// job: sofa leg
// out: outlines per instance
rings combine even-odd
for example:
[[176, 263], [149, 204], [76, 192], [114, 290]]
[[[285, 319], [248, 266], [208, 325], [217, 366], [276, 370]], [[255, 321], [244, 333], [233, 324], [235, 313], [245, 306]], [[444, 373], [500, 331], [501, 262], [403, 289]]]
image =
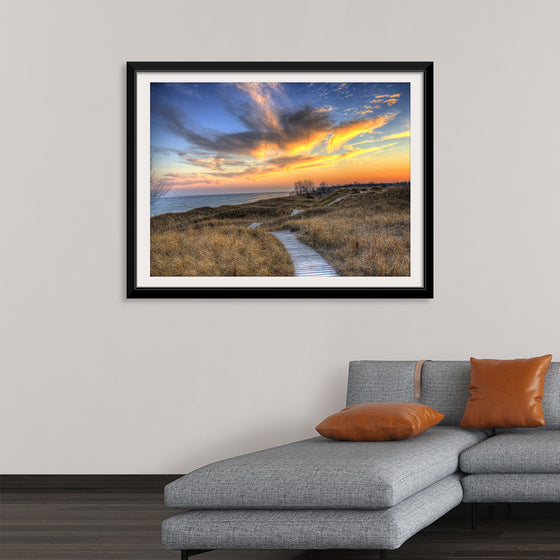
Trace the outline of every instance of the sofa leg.
[[471, 528], [473, 531], [477, 530], [477, 504], [472, 502], [471, 507]]
[[380, 550], [379, 552], [379, 556], [380, 560], [386, 560], [387, 558], [387, 551], [385, 550]]
[[512, 504], [510, 503], [506, 503], [507, 518], [509, 521], [512, 517]]

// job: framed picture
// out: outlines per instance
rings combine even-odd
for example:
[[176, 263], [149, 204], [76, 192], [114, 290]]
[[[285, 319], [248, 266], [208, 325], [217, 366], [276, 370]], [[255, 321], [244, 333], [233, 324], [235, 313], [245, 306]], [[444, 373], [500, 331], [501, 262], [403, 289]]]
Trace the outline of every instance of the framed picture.
[[426, 62], [128, 62], [127, 71], [127, 297], [267, 297], [433, 298], [433, 64]]

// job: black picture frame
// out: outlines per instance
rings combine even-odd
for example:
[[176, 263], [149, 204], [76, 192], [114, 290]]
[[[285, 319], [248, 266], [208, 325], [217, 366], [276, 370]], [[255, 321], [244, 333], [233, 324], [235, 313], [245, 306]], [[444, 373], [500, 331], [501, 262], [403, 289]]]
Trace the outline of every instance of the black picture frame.
[[[433, 298], [433, 62], [127, 62], [127, 192], [126, 229], [127, 269], [126, 298]], [[138, 146], [137, 129], [138, 99], [137, 80], [139, 75], [147, 73], [203, 72], [249, 72], [302, 73], [302, 79], [310, 81], [308, 76], [318, 72], [399, 73], [419, 73], [422, 77], [423, 133], [422, 182], [423, 242], [422, 261], [423, 281], [421, 285], [412, 287], [209, 287], [140, 286], [138, 282], [138, 247], [137, 178]]]

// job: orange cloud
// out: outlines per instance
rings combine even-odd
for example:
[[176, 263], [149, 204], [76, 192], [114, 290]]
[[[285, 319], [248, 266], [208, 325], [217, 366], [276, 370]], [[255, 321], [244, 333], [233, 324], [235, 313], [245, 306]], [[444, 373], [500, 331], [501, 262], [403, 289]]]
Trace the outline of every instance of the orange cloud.
[[280, 142], [262, 141], [255, 149], [251, 151], [250, 155], [257, 160], [260, 161], [276, 157], [285, 156], [289, 157], [308, 153], [314, 148], [325, 140], [330, 134], [330, 130], [320, 130], [316, 131], [309, 131], [306, 136], [295, 141], [289, 142]]
[[406, 131], [389, 135], [374, 139], [369, 139], [358, 142], [352, 143], [352, 149], [359, 145], [363, 144], [367, 144], [384, 141], [389, 140], [394, 140], [406, 138], [410, 138], [410, 130]]
[[321, 143], [330, 133], [330, 131], [319, 130], [321, 131], [312, 132], [308, 136], [308, 138], [298, 142], [290, 143], [286, 145], [285, 155], [290, 156], [299, 154], [308, 153], [315, 147]]
[[361, 116], [374, 112], [372, 108], [367, 107], [362, 110], [356, 111], [355, 114], [359, 115], [363, 115]]
[[388, 107], [395, 105], [399, 100], [401, 94], [379, 94], [381, 95], [376, 95], [372, 101], [372, 105], [370, 107], [378, 106], [382, 104]]
[[351, 157], [356, 157], [363, 154], [372, 152], [381, 151], [393, 146], [397, 143], [392, 143], [382, 146], [374, 147], [355, 150], [353, 151], [347, 152], [341, 155], [341, 159], [345, 159]]
[[260, 144], [250, 153], [255, 159], [260, 160], [271, 157], [278, 153], [279, 149], [278, 144], [264, 141]]
[[316, 167], [320, 166], [324, 167], [336, 162], [340, 159], [340, 155], [333, 155], [329, 156], [316, 156], [292, 163], [286, 166], [286, 170], [304, 169]]
[[331, 152], [337, 149], [353, 138], [363, 133], [382, 127], [394, 118], [395, 114], [387, 113], [389, 114], [382, 115], [374, 119], [367, 119], [351, 122], [340, 126], [335, 129], [329, 141], [328, 150]]
[[410, 137], [410, 130], [402, 132], [393, 134], [383, 137], [382, 140], [386, 140], [397, 139], [406, 138]]
[[324, 156], [316, 156], [293, 162], [285, 166], [286, 170], [301, 169], [306, 169], [316, 167], [325, 167], [340, 161], [340, 160], [354, 158], [367, 153], [385, 150], [385, 149], [395, 145], [397, 143], [393, 143], [387, 145], [348, 151], [341, 154], [336, 154]]

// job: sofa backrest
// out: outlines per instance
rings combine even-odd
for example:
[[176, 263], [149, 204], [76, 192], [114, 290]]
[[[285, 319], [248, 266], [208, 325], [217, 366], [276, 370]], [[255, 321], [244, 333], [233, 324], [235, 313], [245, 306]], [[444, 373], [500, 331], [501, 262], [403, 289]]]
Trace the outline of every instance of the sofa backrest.
[[[429, 406], [445, 415], [440, 425], [458, 425], [462, 418], [466, 402], [469, 396], [470, 361], [426, 361], [422, 367], [421, 396], [419, 400], [414, 399], [414, 375], [415, 361], [350, 361], [347, 394], [347, 406], [369, 402], [418, 402]], [[552, 362], [546, 375], [543, 399], [543, 410], [547, 428], [560, 429], [560, 362]]]

